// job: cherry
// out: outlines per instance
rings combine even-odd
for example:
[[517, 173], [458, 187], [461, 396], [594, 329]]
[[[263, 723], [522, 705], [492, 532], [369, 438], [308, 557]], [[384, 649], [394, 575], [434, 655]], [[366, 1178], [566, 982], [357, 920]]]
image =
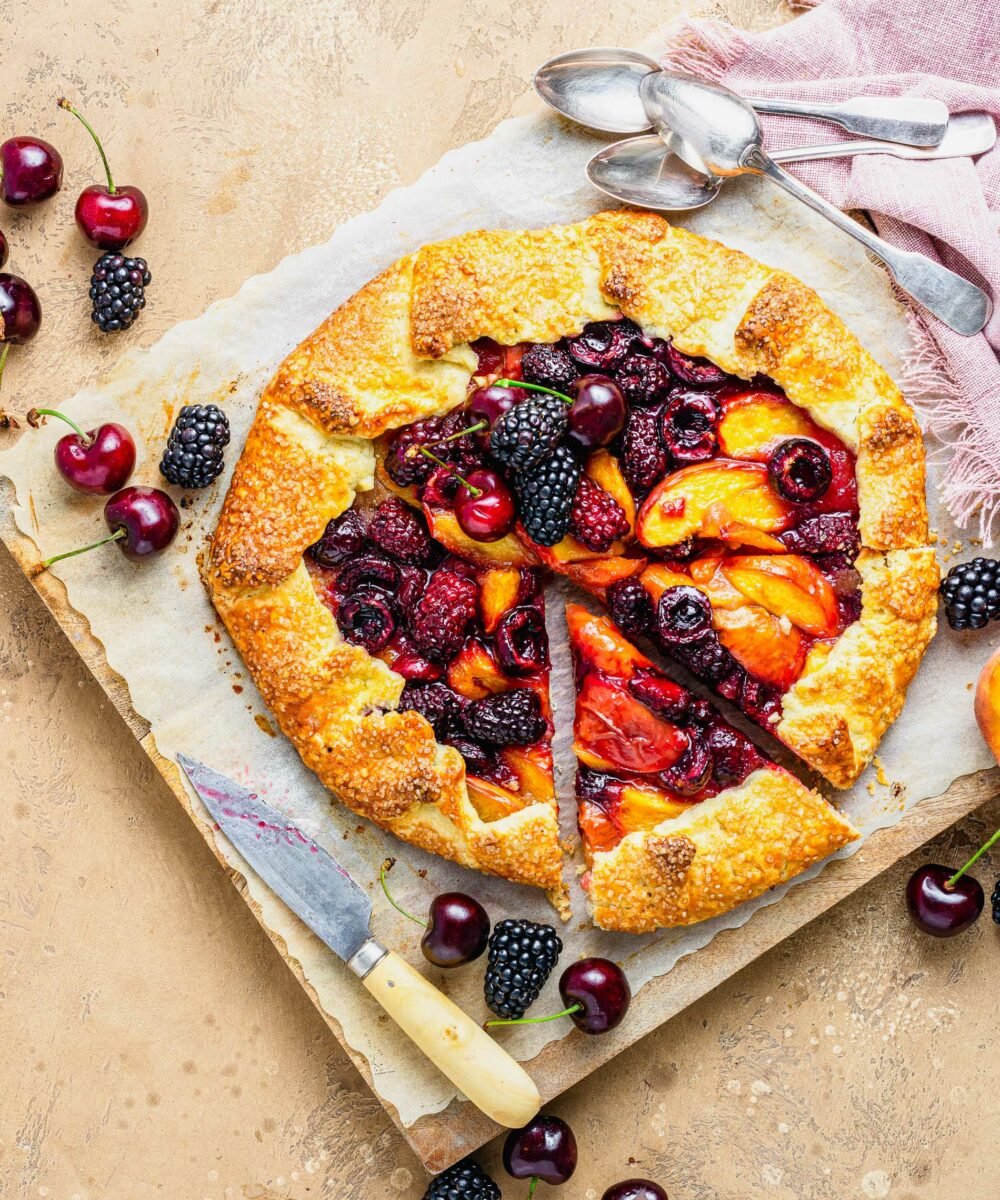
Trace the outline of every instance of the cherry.
[[553, 1116], [539, 1115], [520, 1130], [511, 1131], [505, 1142], [503, 1150], [503, 1163], [508, 1174], [517, 1179], [529, 1178], [531, 1183], [528, 1193], [528, 1200], [532, 1198], [538, 1179], [553, 1185], [563, 1184], [571, 1178], [577, 1165], [577, 1145], [572, 1130], [562, 1119]]
[[63, 161], [58, 151], [50, 143], [38, 138], [21, 136], [10, 138], [0, 146], [0, 199], [12, 207], [22, 207], [49, 199], [60, 190], [63, 176]]
[[107, 251], [120, 251], [141, 234], [148, 220], [148, 203], [142, 191], [132, 186], [116, 187], [103, 146], [90, 124], [65, 98], [60, 98], [57, 105], [75, 116], [85, 127], [95, 142], [103, 163], [108, 185], [90, 185], [82, 191], [77, 201], [75, 212], [76, 221], [85, 238], [95, 247]]
[[9, 245], [6, 237], [1, 230], [0, 233], [0, 267], [5, 265], [9, 256]]
[[439, 968], [451, 968], [469, 963], [480, 957], [487, 947], [491, 926], [490, 918], [481, 904], [472, 897], [460, 892], [441, 893], [433, 899], [429, 908], [429, 921], [424, 921], [404, 909], [394, 900], [387, 886], [386, 875], [394, 863], [395, 859], [387, 859], [381, 868], [380, 879], [385, 895], [394, 908], [409, 919], [425, 927], [425, 932], [421, 940], [421, 950], [428, 961]]
[[620, 432], [624, 424], [626, 413], [625, 401], [621, 391], [613, 380], [603, 375], [591, 374], [579, 378], [573, 385], [573, 401], [568, 416], [568, 427], [567, 440], [577, 448], [587, 451], [608, 445]]
[[104, 423], [96, 429], [84, 432], [76, 423], [57, 410], [45, 409], [33, 409], [28, 415], [29, 423], [34, 424], [38, 416], [54, 416], [68, 424], [75, 432], [64, 436], [57, 441], [54, 453], [55, 465], [68, 483], [78, 491], [95, 494], [107, 494], [115, 492], [124, 486], [133, 471], [136, 459], [136, 448], [132, 436], [122, 425], [112, 422]]
[[7, 273], [0, 273], [0, 342], [2, 346], [0, 353], [0, 381], [2, 376], [11, 344], [23, 344], [31, 340], [37, 333], [41, 322], [41, 307], [37, 296], [33, 289], [23, 278]]
[[470, 396], [468, 404], [470, 414], [479, 419], [485, 419], [491, 428], [498, 418], [525, 398], [525, 391], [515, 386], [510, 387], [492, 385], [476, 389]]
[[454, 509], [458, 522], [464, 532], [476, 540], [486, 542], [495, 541], [503, 537], [512, 529], [516, 519], [516, 509], [512, 493], [503, 479], [497, 472], [488, 468], [476, 468], [460, 481], [464, 486], [456, 493]]
[[104, 510], [105, 521], [112, 532], [109, 536], [79, 548], [52, 556], [42, 562], [41, 569], [46, 569], [55, 562], [81, 554], [110, 542], [116, 542], [125, 556], [132, 559], [141, 559], [161, 552], [171, 544], [178, 532], [180, 519], [178, 510], [170, 496], [158, 489], [142, 486], [134, 486], [123, 489], [108, 499]]
[[604, 1192], [601, 1200], [668, 1200], [666, 1192], [657, 1184], [648, 1180], [633, 1178], [613, 1185]]
[[560, 1012], [540, 1017], [490, 1020], [484, 1024], [487, 1029], [495, 1026], [543, 1023], [569, 1016], [582, 1032], [592, 1035], [602, 1034], [616, 1027], [626, 1015], [631, 999], [631, 992], [626, 975], [619, 966], [610, 960], [595, 957], [580, 960], [567, 967], [559, 981], [559, 992], [566, 1007]]

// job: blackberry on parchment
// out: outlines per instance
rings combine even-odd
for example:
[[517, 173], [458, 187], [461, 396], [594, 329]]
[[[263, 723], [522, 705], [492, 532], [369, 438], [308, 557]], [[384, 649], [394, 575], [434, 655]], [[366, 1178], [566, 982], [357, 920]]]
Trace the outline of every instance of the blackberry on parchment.
[[505, 919], [495, 926], [488, 943], [488, 964], [484, 984], [485, 999], [489, 1009], [502, 1019], [520, 1019], [535, 1001], [557, 962], [563, 947], [554, 927], [521, 919]]
[[978, 557], [970, 562], [953, 566], [942, 583], [941, 592], [949, 625], [956, 630], [979, 630], [1000, 616], [1000, 561]]
[[230, 441], [230, 429], [227, 417], [216, 405], [190, 405], [182, 407], [173, 425], [160, 464], [160, 472], [169, 483], [188, 489], [202, 488], [213, 482], [224, 469], [223, 451]]
[[433, 1179], [422, 1200], [501, 1200], [501, 1192], [499, 1187], [482, 1169], [474, 1160], [468, 1158], [452, 1166]]

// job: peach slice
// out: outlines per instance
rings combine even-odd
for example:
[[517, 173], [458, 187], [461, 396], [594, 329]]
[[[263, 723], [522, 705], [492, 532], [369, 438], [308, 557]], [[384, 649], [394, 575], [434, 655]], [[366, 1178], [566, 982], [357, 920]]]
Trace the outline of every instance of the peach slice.
[[807, 652], [806, 642], [799, 629], [757, 605], [745, 605], [735, 609], [713, 608], [713, 622], [721, 642], [747, 671], [764, 682], [774, 685], [786, 691], [802, 672]]
[[640, 580], [653, 601], [655, 607], [664, 591], [669, 588], [677, 586], [698, 586], [691, 576], [675, 570], [662, 563], [653, 563], [646, 567], [640, 576]]
[[722, 572], [721, 567], [725, 559], [721, 554], [706, 554], [688, 564], [692, 581], [708, 595], [714, 608], [733, 610], [746, 605], [746, 596], [733, 586]]
[[725, 459], [717, 459], [683, 468], [664, 479], [648, 496], [638, 514], [636, 529], [638, 540], [648, 547], [668, 547], [693, 536], [728, 538], [747, 528], [770, 533], [779, 532], [789, 525], [791, 518], [789, 507], [771, 489], [764, 465]]
[[739, 394], [726, 401], [724, 413], [718, 428], [720, 451], [728, 458], [766, 462], [770, 452], [776, 443], [789, 438], [814, 436], [817, 427], [805, 411], [781, 396], [768, 392], [751, 392]]
[[432, 536], [448, 550], [478, 565], [488, 567], [501, 565], [516, 566], [527, 566], [537, 563], [537, 557], [512, 534], [490, 543], [480, 542], [469, 537], [461, 528], [453, 511], [424, 504], [422, 507]]
[[529, 802], [552, 801], [555, 795], [552, 756], [549, 748], [538, 746], [529, 747], [510, 747], [503, 751], [503, 757], [517, 776], [520, 784], [519, 793]]
[[482, 821], [488, 822], [498, 820], [521, 810], [525, 805], [523, 798], [516, 794], [489, 781], [467, 774], [466, 782], [470, 800]]
[[689, 744], [688, 736], [680, 729], [655, 715], [620, 686], [595, 675], [588, 675], [577, 697], [574, 748], [578, 756], [590, 766], [600, 769], [620, 769], [640, 774], [660, 772], [673, 765], [680, 757]]
[[490, 653], [482, 644], [474, 640], [470, 640], [448, 666], [447, 680], [450, 687], [461, 695], [471, 700], [478, 700], [506, 690], [510, 687], [510, 682], [502, 672]]
[[582, 800], [578, 807], [578, 823], [588, 864], [592, 862], [594, 853], [603, 853], [612, 850], [622, 840], [622, 832], [615, 821], [601, 804], [588, 800]]
[[622, 789], [616, 816], [619, 823], [626, 832], [650, 831], [663, 821], [680, 815], [690, 808], [690, 803], [682, 803], [660, 789], [637, 783], [628, 783]]
[[592, 454], [586, 463], [585, 472], [590, 478], [612, 496], [622, 508], [629, 523], [630, 531], [634, 530], [636, 515], [635, 503], [616, 458], [605, 449], [601, 449]]
[[588, 591], [599, 594], [616, 582], [630, 577], [641, 571], [646, 564], [646, 558], [633, 558], [622, 556], [598, 557], [591, 551], [587, 551], [588, 558], [580, 561], [567, 561], [558, 557], [554, 552], [558, 547], [547, 548], [536, 545], [535, 550], [540, 561], [546, 566], [572, 580]]
[[838, 633], [839, 615], [836, 595], [831, 584], [813, 563], [797, 554], [733, 556], [725, 561], [722, 568], [725, 577], [749, 599], [779, 617], [785, 617], [801, 630], [820, 638], [831, 637]]
[[621, 635], [610, 619], [604, 616], [596, 616], [580, 605], [571, 603], [566, 606], [566, 616], [571, 645], [577, 658], [589, 668], [599, 670], [612, 677], [624, 679], [631, 677], [639, 667], [652, 667], [651, 661]]
[[480, 588], [480, 612], [486, 634], [492, 634], [504, 615], [517, 604], [521, 586], [521, 577], [520, 570], [516, 568], [496, 568], [487, 571], [483, 577]]
[[1000, 649], [988, 659], [979, 676], [974, 699], [974, 712], [982, 735], [994, 757], [1000, 760]]

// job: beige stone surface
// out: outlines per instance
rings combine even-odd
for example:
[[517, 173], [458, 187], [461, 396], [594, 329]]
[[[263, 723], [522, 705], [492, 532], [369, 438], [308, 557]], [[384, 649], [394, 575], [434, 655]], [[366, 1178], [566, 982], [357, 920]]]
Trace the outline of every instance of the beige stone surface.
[[[422, 1196], [423, 1172], [120, 718], [4, 550], [0, 553], [0, 1196], [98, 1200]], [[540, 59], [573, 44], [636, 42], [683, 5], [632, 0], [614, 6], [535, 0], [510, 3], [380, 0], [115, 0], [89, 7], [70, 0], [0, 0], [3, 135], [30, 130], [52, 138], [67, 156], [67, 188], [40, 212], [0, 216], [13, 248], [10, 267], [37, 284], [47, 315], [42, 336], [10, 358], [2, 398], [8, 410], [57, 401], [107, 368], [127, 342], [97, 339], [87, 320], [86, 279], [93, 256], [72, 229], [73, 198], [99, 167], [85, 135], [53, 102], [64, 91], [81, 102], [106, 136], [120, 182], [139, 183], [151, 197], [152, 223], [140, 246], [156, 275], [149, 308], [126, 344], [149, 344], [176, 321], [191, 315], [416, 176], [450, 146], [483, 135], [503, 116], [532, 107], [524, 82]], [[987, 920], [955, 942], [934, 943], [910, 930], [902, 906], [902, 886], [915, 860], [958, 862], [1000, 818], [996, 804], [862, 890], [637, 1045], [552, 1106], [576, 1127], [582, 1162], [565, 1200], [595, 1200], [611, 1181], [636, 1172], [662, 1180], [673, 1200], [993, 1197], [999, 1192], [995, 982], [999, 935]], [[788, 18], [779, 0], [731, 0], [715, 9], [746, 25]], [[977, 872], [991, 884], [1000, 856]], [[499, 1145], [482, 1157], [499, 1171]], [[506, 1180], [508, 1198], [527, 1190]]]

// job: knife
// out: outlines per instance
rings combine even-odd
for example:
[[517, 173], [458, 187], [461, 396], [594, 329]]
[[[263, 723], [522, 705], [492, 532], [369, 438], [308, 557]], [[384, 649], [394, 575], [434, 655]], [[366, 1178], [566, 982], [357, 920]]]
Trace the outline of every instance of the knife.
[[511, 1128], [523, 1127], [537, 1112], [542, 1101], [529, 1074], [477, 1024], [409, 964], [373, 937], [369, 928], [372, 909], [371, 899], [329, 854], [286, 820], [285, 816], [234, 781], [184, 754], [176, 755], [179, 764], [221, 831], [260, 877], [358, 977], [391, 1018], [472, 1103], [499, 1124]]

